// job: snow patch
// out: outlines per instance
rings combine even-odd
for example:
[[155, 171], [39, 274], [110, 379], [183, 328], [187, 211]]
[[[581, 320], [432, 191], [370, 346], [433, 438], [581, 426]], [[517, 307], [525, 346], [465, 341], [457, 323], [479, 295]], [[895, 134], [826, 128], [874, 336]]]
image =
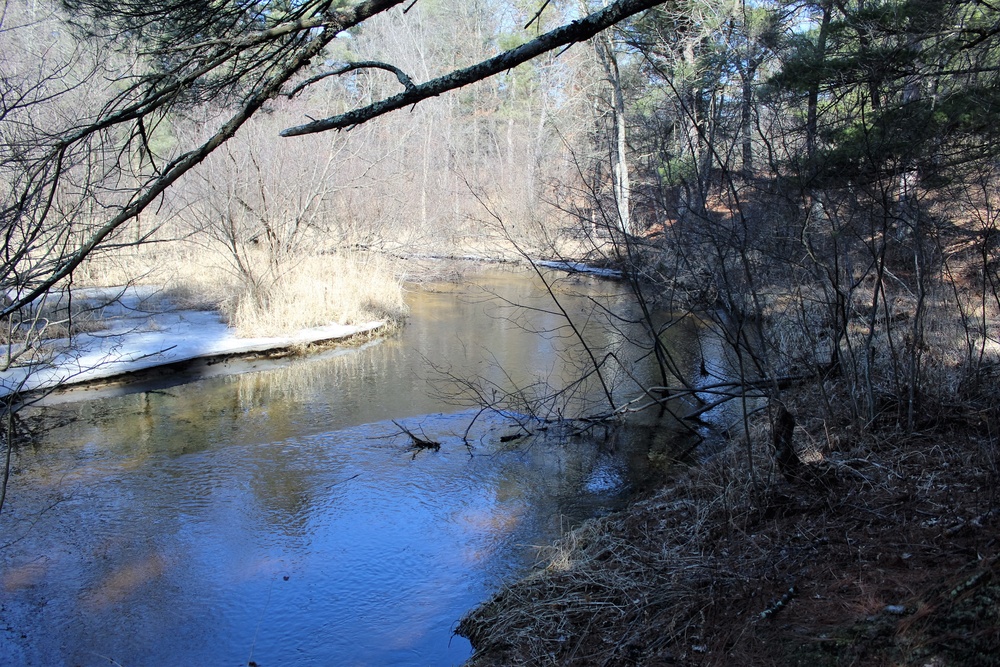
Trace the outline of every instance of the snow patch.
[[352, 326], [335, 324], [303, 330], [284, 336], [249, 338], [238, 338], [217, 311], [168, 310], [169, 301], [153, 300], [156, 289], [130, 287], [73, 291], [73, 298], [78, 303], [83, 299], [97, 303], [114, 299], [113, 303], [101, 306], [103, 319], [111, 326], [100, 332], [74, 335], [73, 339], [47, 340], [44, 344], [50, 353], [45, 361], [14, 367], [0, 373], [0, 397], [13, 393], [100, 380], [155, 367], [198, 359], [255, 353], [339, 339], [374, 330], [384, 325], [380, 320]]
[[603, 277], [620, 279], [622, 276], [622, 272], [618, 270], [595, 267], [576, 262], [541, 260], [536, 260], [534, 263], [539, 266], [561, 270], [573, 273], [584, 273]]

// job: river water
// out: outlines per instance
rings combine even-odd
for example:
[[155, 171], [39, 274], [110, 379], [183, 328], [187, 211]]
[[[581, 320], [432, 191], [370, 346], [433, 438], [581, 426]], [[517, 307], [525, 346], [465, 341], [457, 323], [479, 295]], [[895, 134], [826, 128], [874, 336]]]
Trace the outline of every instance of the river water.
[[[616, 509], [657, 477], [664, 459], [690, 439], [673, 421], [648, 418], [626, 433], [545, 434], [510, 440], [520, 429], [508, 418], [455, 401], [472, 387], [492, 401], [513, 385], [539, 395], [541, 383], [558, 387], [577, 374], [585, 359], [536, 280], [524, 272], [494, 272], [413, 289], [410, 319], [400, 332], [358, 349], [281, 362], [263, 370], [132, 388], [131, 393], [47, 406], [31, 415], [35, 436], [17, 450], [0, 532], [0, 665], [459, 665], [471, 654], [470, 645], [451, 633], [460, 616], [538, 560], [539, 549], [580, 521]], [[618, 307], [618, 283], [578, 277], [564, 280], [564, 304], [581, 322], [596, 303]], [[592, 384], [547, 407], [553, 411], [586, 410], [603, 395]], [[671, 329], [671, 348], [694, 365], [698, 332], [681, 326]], [[619, 343], [620, 334], [600, 326], [594, 316], [584, 333], [596, 350]], [[401, 427], [441, 445], [439, 450], [414, 450]], [[532, 307], [516, 311], [504, 305], [510, 300]], [[642, 362], [629, 372], [645, 373]]]

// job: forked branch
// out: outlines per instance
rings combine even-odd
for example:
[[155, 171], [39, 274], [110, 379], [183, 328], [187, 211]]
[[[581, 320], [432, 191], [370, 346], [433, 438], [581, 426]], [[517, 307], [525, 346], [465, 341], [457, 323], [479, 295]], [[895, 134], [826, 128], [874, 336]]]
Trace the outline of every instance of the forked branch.
[[617, 0], [601, 10], [548, 32], [529, 42], [465, 69], [457, 70], [438, 78], [408, 88], [403, 92], [358, 109], [284, 130], [280, 134], [285, 137], [305, 135], [333, 129], [347, 129], [377, 117], [484, 79], [522, 64], [544, 53], [588, 39], [605, 29], [629, 17], [663, 3], [663, 0]]

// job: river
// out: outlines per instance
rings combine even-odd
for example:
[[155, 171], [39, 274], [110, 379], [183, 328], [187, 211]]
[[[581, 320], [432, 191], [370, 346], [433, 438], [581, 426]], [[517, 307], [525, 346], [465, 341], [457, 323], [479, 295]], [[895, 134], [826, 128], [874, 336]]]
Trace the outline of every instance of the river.
[[[458, 282], [443, 282], [412, 288], [409, 321], [398, 333], [356, 349], [331, 351], [240, 374], [193, 377], [33, 410], [27, 423], [35, 434], [16, 451], [7, 504], [0, 523], [0, 665], [460, 665], [472, 651], [465, 640], [451, 634], [460, 617], [504, 583], [526, 572], [540, 557], [538, 550], [581, 521], [621, 507], [633, 494], [656, 481], [672, 451], [691, 440], [674, 421], [649, 417], [633, 429], [609, 435], [603, 428], [571, 436], [553, 429], [535, 437], [511, 439], [521, 431], [512, 420], [455, 401], [461, 392], [475, 386], [493, 401], [493, 388], [557, 386], [576, 376], [586, 359], [535, 279], [525, 272], [492, 271]], [[566, 307], [581, 320], [595, 302], [621, 307], [618, 283], [585, 277], [566, 277], [560, 287]], [[695, 365], [698, 333], [690, 326], [671, 328], [671, 349]], [[598, 406], [601, 396], [592, 383], [548, 408], [566, 411]], [[584, 333], [596, 350], [619, 342], [620, 334], [591, 320]], [[440, 444], [439, 450], [414, 450], [400, 427]], [[531, 306], [516, 312], [507, 301]]]

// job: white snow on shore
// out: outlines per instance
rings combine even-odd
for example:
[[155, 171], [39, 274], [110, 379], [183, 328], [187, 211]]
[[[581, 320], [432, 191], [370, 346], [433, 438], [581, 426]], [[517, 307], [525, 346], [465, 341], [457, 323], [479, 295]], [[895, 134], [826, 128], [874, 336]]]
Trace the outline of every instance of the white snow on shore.
[[618, 270], [596, 267], [577, 262], [566, 261], [536, 260], [533, 262], [538, 266], [556, 269], [572, 273], [584, 273], [608, 278], [621, 279], [623, 274]]
[[79, 305], [82, 299], [95, 304], [109, 328], [90, 334], [77, 334], [72, 341], [64, 339], [44, 341], [51, 352], [50, 359], [29, 365], [13, 367], [0, 373], [0, 398], [16, 391], [28, 391], [100, 380], [155, 367], [198, 359], [255, 353], [339, 339], [374, 330], [384, 325], [380, 320], [352, 326], [334, 324], [303, 330], [284, 336], [252, 338], [240, 338], [223, 322], [218, 311], [190, 310], [173, 310], [168, 300], [156, 297], [156, 289], [141, 287], [75, 290], [72, 298]]

